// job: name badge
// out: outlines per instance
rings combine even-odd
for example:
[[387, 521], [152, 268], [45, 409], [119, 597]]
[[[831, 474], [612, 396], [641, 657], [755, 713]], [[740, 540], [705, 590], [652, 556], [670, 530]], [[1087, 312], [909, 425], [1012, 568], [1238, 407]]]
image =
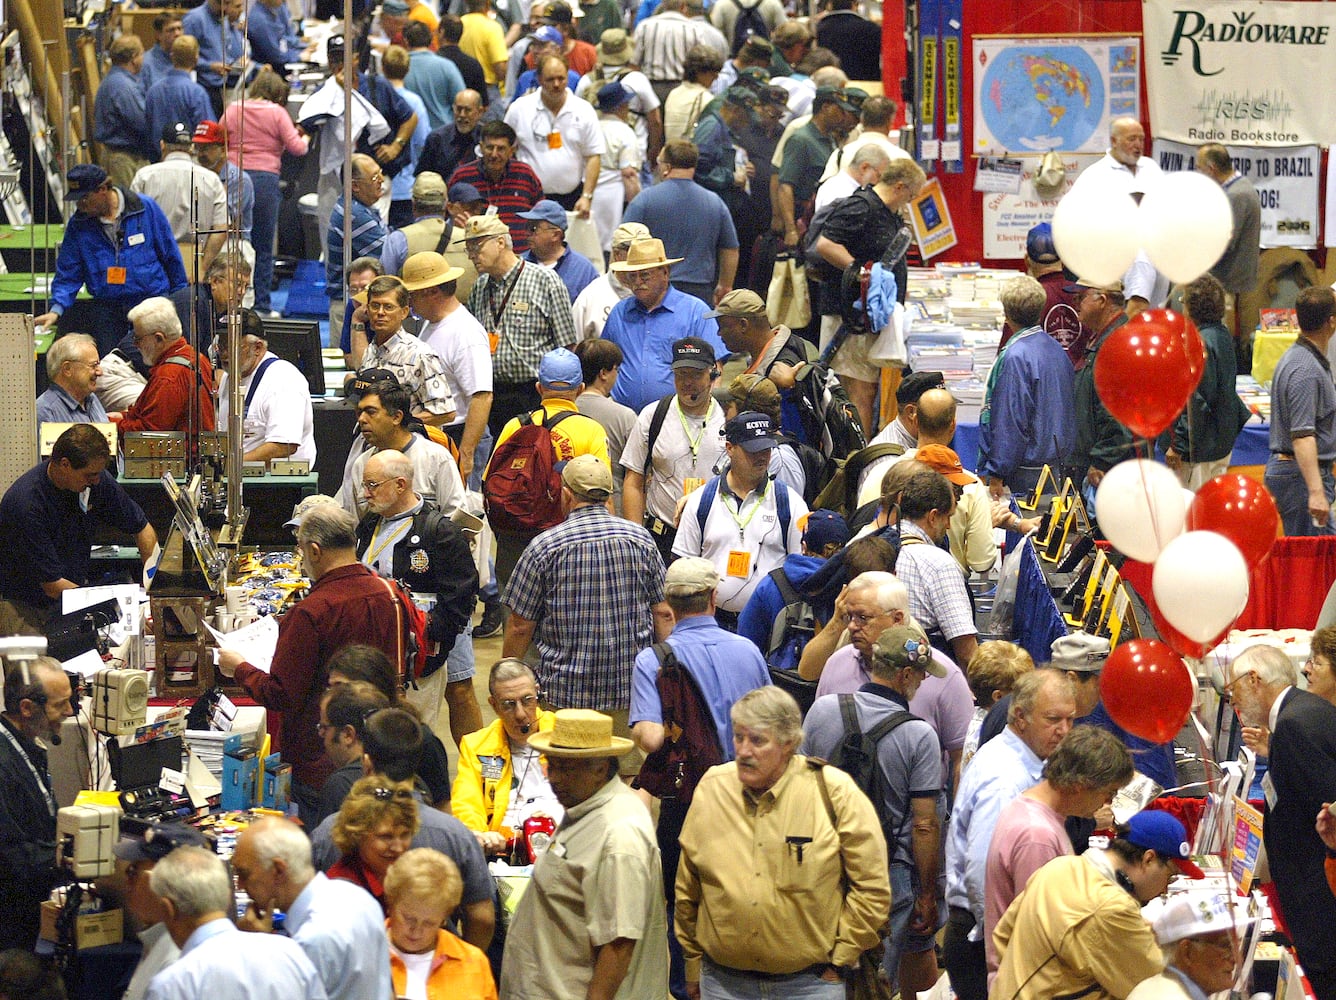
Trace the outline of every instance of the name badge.
[[705, 481], [703, 478], [692, 477], [684, 478], [683, 487], [683, 491], [682, 495], [686, 496], [699, 489], [704, 485]]
[[557, 150], [563, 148], [563, 141], [562, 134], [558, 131], [554, 131], [548, 134], [548, 148], [551, 150]]
[[731, 550], [728, 556], [726, 574], [729, 577], [745, 579], [750, 576], [751, 553], [745, 550]]
[[489, 756], [479, 756], [480, 771], [482, 778], [486, 780], [499, 780], [504, 768], [504, 759], [499, 756]]
[[106, 274], [106, 280], [109, 285], [124, 285], [126, 282], [126, 268], [117, 266], [108, 266]]
[[142, 233], [136, 233], [128, 236], [127, 242], [129, 246], [136, 246], [145, 242], [145, 235]]

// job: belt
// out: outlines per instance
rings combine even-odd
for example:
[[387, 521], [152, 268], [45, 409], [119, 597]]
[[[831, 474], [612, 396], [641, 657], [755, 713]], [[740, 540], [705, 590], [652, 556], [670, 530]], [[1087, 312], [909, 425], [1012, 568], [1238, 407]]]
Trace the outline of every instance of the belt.
[[738, 969], [720, 964], [709, 960], [716, 968], [728, 973], [761, 981], [776, 981], [787, 980], [797, 976], [818, 975], [832, 964], [830, 963], [815, 963], [802, 969], [789, 973], [771, 973], [759, 971]]
[[1294, 461], [1294, 456], [1292, 452], [1272, 452], [1272, 456], [1276, 458], [1279, 461]]
[[676, 530], [675, 526], [656, 517], [647, 514], [644, 519], [644, 527], [653, 535], [657, 537], [668, 537], [675, 536]]

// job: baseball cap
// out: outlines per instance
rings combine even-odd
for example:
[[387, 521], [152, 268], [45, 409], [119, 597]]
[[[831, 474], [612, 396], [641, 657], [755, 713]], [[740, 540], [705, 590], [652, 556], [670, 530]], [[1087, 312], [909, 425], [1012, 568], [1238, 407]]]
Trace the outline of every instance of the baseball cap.
[[338, 499], [327, 495], [317, 494], [304, 497], [294, 506], [290, 519], [284, 523], [286, 528], [293, 529], [299, 528], [303, 518], [312, 508], [325, 504], [331, 504], [338, 505]]
[[847, 97], [844, 92], [837, 88], [817, 88], [811, 107], [814, 113], [827, 103], [835, 103], [843, 110], [856, 116], [859, 112], [859, 105]]
[[932, 444], [918, 448], [915, 458], [943, 475], [954, 484], [962, 486], [978, 482], [978, 478], [964, 470], [957, 453], [946, 445]]
[[401, 16], [408, 14], [409, 8], [407, 4], [402, 0], [384, 0], [382, 7], [382, 13], [387, 13], [392, 15]]
[[710, 561], [700, 557], [683, 557], [676, 560], [668, 567], [664, 584], [665, 594], [671, 596], [686, 596], [717, 588], [721, 577]]
[[1065, 292], [1074, 293], [1086, 290], [1094, 290], [1103, 292], [1123, 294], [1123, 283], [1119, 278], [1109, 282], [1101, 282], [1091, 279], [1082, 278], [1078, 276], [1074, 282], [1063, 286]]
[[1184, 939], [1225, 932], [1242, 932], [1261, 917], [1247, 914], [1244, 900], [1230, 896], [1217, 890], [1191, 889], [1168, 898], [1151, 921], [1157, 941], [1161, 946], [1167, 946]]
[[1129, 819], [1124, 839], [1138, 847], [1154, 851], [1167, 861], [1172, 861], [1182, 873], [1191, 878], [1205, 878], [1204, 872], [1189, 859], [1190, 851], [1185, 828], [1177, 818], [1162, 810], [1148, 809], [1135, 814]]
[[628, 247], [633, 243], [651, 238], [650, 230], [642, 223], [624, 223], [616, 228], [613, 235], [612, 244], [613, 248], [619, 248]]
[[[239, 314], [242, 336], [251, 336], [262, 340], [267, 339], [262, 319], [256, 310], [244, 307], [239, 310]], [[225, 314], [217, 316], [216, 327], [219, 342], [225, 343], [230, 333], [229, 317]]]
[[65, 200], [76, 200], [99, 189], [108, 180], [108, 174], [102, 167], [92, 163], [76, 165], [70, 169], [67, 175], [67, 186]]
[[464, 234], [465, 241], [476, 239], [510, 235], [510, 230], [504, 221], [497, 215], [479, 215], [470, 217], [466, 222]]
[[602, 502], [612, 495], [614, 487], [612, 472], [602, 460], [593, 455], [585, 454], [566, 461], [561, 476], [563, 485], [581, 498], [598, 502]]
[[598, 90], [596, 97], [598, 109], [603, 112], [607, 112], [629, 102], [634, 95], [625, 85], [618, 81], [613, 81], [606, 84]]
[[834, 543], [842, 546], [848, 542], [850, 533], [847, 523], [839, 513], [826, 509], [818, 509], [808, 513], [803, 526], [802, 540], [812, 552], [819, 552], [828, 545]]
[[541, 199], [529, 211], [517, 213], [517, 217], [530, 221], [545, 221], [564, 231], [568, 228], [568, 217], [564, 208], [555, 201], [548, 199]]
[[559, 0], [557, 2], [549, 3], [544, 10], [544, 18], [552, 23], [571, 24], [574, 17], [584, 14], [576, 15], [573, 6]]
[[203, 120], [196, 125], [192, 137], [195, 144], [223, 144], [226, 140], [224, 129], [217, 121]]
[[931, 389], [944, 388], [945, 382], [943, 373], [939, 371], [917, 371], [905, 374], [896, 392], [896, 399], [899, 406], [903, 407], [912, 404], [916, 404], [923, 393]]
[[1051, 223], [1043, 222], [1031, 228], [1027, 234], [1026, 243], [1026, 254], [1033, 262], [1042, 264], [1059, 262], [1060, 258], [1053, 239]]
[[686, 337], [672, 343], [672, 369], [687, 368], [703, 370], [713, 368], [716, 363], [716, 356], [712, 345], [699, 337]]
[[564, 38], [559, 30], [549, 25], [544, 25], [533, 32], [531, 36], [532, 40], [548, 44], [554, 44], [559, 45], [564, 44]]
[[1060, 670], [1087, 673], [1099, 673], [1110, 654], [1111, 646], [1108, 639], [1083, 632], [1075, 632], [1052, 641], [1050, 649], [1050, 667]]
[[411, 199], [419, 201], [429, 201], [439, 203], [444, 201], [447, 195], [446, 183], [440, 174], [432, 171], [422, 171], [415, 176], [411, 191]]
[[466, 182], [457, 182], [448, 188], [448, 201], [455, 203], [462, 203], [466, 204], [486, 200], [477, 187]]
[[182, 823], [160, 823], [149, 827], [140, 837], [122, 839], [112, 848], [115, 857], [128, 861], [158, 861], [179, 847], [189, 846], [208, 847], [208, 841], [198, 829]]
[[173, 122], [164, 126], [160, 135], [161, 141], [170, 144], [189, 145], [193, 142], [194, 130], [184, 122]]
[[342, 55], [345, 51], [345, 37], [341, 34], [330, 35], [326, 42], [326, 49], [327, 59], [331, 57], [336, 53]]
[[748, 289], [737, 289], [730, 292], [720, 299], [715, 309], [706, 314], [706, 318], [729, 317], [747, 317], [767, 314], [765, 303], [758, 294]]
[[355, 400], [368, 391], [375, 384], [387, 381], [395, 384], [399, 384], [396, 374], [391, 370], [384, 368], [373, 368], [357, 372], [353, 380], [347, 384], [345, 393], [346, 397]]
[[750, 109], [756, 105], [756, 97], [750, 88], [734, 85], [727, 88], [723, 95], [725, 102], [737, 106]]
[[576, 388], [583, 383], [583, 374], [581, 362], [577, 356], [563, 347], [544, 353], [539, 365], [538, 376], [539, 384], [544, 388], [562, 391]]
[[737, 415], [725, 424], [725, 437], [727, 442], [742, 447], [744, 451], [752, 453], [774, 448], [780, 443], [771, 420], [767, 415], [756, 411], [747, 411]]
[[947, 676], [946, 667], [932, 658], [930, 642], [919, 625], [908, 622], [886, 628], [873, 644], [872, 655], [877, 662], [896, 668], [919, 666], [934, 677], [943, 678]]

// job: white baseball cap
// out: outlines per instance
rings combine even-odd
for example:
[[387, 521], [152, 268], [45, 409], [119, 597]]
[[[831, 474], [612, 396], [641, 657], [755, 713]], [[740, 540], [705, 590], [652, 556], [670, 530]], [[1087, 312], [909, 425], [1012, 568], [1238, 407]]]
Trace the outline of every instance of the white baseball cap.
[[1246, 900], [1232, 899], [1224, 893], [1214, 890], [1189, 890], [1169, 897], [1152, 920], [1152, 926], [1158, 943], [1163, 947], [1184, 939], [1230, 931], [1241, 933], [1259, 918], [1246, 913]]

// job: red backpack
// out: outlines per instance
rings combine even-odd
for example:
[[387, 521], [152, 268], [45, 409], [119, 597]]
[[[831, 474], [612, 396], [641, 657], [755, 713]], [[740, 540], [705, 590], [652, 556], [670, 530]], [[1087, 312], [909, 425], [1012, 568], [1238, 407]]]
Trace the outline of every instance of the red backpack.
[[680, 662], [668, 642], [659, 642], [650, 647], [661, 666], [655, 681], [661, 703], [664, 740], [660, 748], [647, 756], [632, 786], [661, 799], [676, 799], [684, 806], [689, 805], [697, 785], [709, 768], [724, 762], [716, 725], [708, 704], [696, 680]]
[[546, 411], [540, 409], [520, 417], [520, 427], [497, 448], [490, 461], [483, 484], [484, 505], [488, 521], [494, 531], [542, 531], [563, 521], [561, 503], [561, 478], [556, 468], [557, 457], [550, 431], [573, 412], [561, 412], [545, 423]]
[[427, 660], [432, 651], [432, 646], [427, 637], [427, 616], [412, 599], [411, 594], [399, 581], [377, 576], [378, 580], [385, 586], [395, 604], [400, 636], [399, 655], [400, 688], [405, 689], [416, 686], [416, 681], [424, 676]]

